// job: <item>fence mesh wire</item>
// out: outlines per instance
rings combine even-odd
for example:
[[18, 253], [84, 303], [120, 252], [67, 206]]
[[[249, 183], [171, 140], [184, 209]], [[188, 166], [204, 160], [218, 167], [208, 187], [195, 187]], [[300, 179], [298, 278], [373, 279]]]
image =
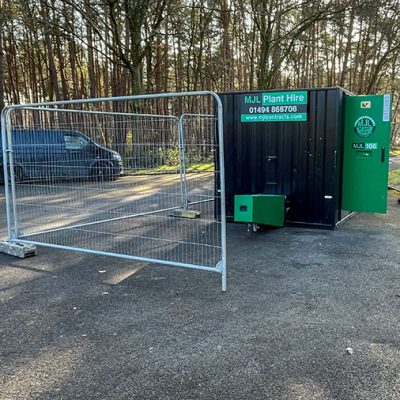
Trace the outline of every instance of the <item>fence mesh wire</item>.
[[[30, 241], [96, 251], [214, 268], [221, 259], [221, 227], [219, 207], [219, 188], [217, 120], [212, 99], [200, 97], [188, 101], [159, 99], [148, 101], [103, 103], [55, 108], [35, 108], [15, 109], [10, 115], [10, 130], [15, 190], [13, 203], [15, 211], [15, 237]], [[193, 213], [176, 214], [183, 209]]]

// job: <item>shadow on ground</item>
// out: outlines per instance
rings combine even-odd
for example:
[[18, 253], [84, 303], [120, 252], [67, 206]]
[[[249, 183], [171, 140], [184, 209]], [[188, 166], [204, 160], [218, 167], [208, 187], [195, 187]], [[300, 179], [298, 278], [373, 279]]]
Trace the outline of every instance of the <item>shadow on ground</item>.
[[[359, 215], [336, 231], [322, 231], [289, 228], [263, 232], [248, 239], [244, 225], [228, 225], [228, 292], [220, 293], [220, 275], [210, 273], [134, 263], [123, 260], [41, 248], [37, 257], [21, 260], [0, 254], [0, 399], [7, 399], [324, 399], [400, 399], [400, 360], [399, 333], [400, 311], [399, 266], [400, 208], [395, 197], [389, 196], [389, 215]], [[346, 353], [346, 347], [354, 348], [353, 356]]]

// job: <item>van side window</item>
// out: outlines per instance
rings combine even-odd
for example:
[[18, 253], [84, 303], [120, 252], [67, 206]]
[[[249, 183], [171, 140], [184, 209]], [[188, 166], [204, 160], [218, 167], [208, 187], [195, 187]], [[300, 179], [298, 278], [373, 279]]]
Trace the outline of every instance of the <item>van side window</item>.
[[81, 136], [64, 134], [66, 135], [64, 135], [65, 146], [67, 150], [80, 150], [84, 148], [89, 144], [88, 140]]

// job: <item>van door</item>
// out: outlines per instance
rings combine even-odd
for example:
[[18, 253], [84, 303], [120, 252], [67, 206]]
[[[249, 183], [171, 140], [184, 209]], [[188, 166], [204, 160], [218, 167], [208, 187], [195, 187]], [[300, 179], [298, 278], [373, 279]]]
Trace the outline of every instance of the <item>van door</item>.
[[27, 129], [14, 130], [12, 135], [14, 155], [14, 161], [15, 167], [20, 169], [24, 180], [35, 179], [54, 179], [60, 176], [60, 168], [63, 158], [65, 158], [65, 148], [62, 143], [59, 131]]
[[83, 135], [78, 132], [64, 132], [63, 137], [66, 153], [66, 161], [64, 165], [64, 173], [65, 177], [88, 177], [90, 166], [94, 160], [94, 156], [93, 147], [91, 141]]
[[35, 133], [33, 141], [34, 141], [34, 155], [36, 167], [35, 169], [37, 178], [49, 180], [56, 180], [62, 177], [62, 167], [66, 152], [62, 142], [62, 137], [60, 132], [55, 130], [45, 130]]

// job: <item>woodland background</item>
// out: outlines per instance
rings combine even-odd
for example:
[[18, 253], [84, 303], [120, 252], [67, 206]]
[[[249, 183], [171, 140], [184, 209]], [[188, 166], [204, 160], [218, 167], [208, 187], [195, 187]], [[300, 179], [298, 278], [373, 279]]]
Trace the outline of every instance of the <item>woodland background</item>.
[[393, 141], [397, 141], [400, 135], [396, 121], [400, 105], [399, 89], [400, 43], [400, 0], [170, 0], [0, 0], [0, 110], [5, 104], [91, 97], [116, 96], [129, 94], [208, 89], [216, 91], [318, 87], [339, 85], [356, 94], [391, 93], [393, 97], [394, 120]]

